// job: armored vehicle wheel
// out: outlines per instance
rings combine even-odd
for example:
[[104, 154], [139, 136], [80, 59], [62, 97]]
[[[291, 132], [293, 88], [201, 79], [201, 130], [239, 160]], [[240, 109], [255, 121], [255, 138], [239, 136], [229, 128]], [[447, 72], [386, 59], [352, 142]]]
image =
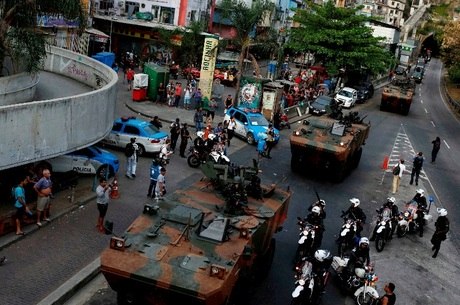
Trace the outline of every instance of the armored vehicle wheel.
[[355, 153], [353, 157], [353, 168], [357, 168], [359, 164], [362, 154], [362, 148], [360, 147]]
[[256, 274], [255, 275], [255, 276], [257, 280], [261, 280], [267, 277], [271, 268], [276, 248], [276, 240], [272, 237], [270, 244], [270, 245], [266, 253], [260, 257], [260, 258], [255, 269]]
[[407, 106], [402, 106], [401, 109], [401, 114], [408, 116], [407, 115], [409, 114], [410, 106], [409, 107]]
[[380, 111], [385, 111], [386, 109], [386, 107], [382, 104], [380, 104]]
[[301, 163], [298, 158], [298, 157], [293, 155], [291, 158], [291, 170], [296, 173], [300, 172], [300, 167]]
[[249, 132], [247, 135], [247, 143], [251, 145], [255, 144], [255, 139], [253, 133]]

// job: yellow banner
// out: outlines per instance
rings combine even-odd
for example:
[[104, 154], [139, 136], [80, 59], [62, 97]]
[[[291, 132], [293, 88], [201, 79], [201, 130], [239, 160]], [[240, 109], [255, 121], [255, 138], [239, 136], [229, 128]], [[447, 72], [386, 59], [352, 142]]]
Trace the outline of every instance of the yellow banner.
[[209, 36], [205, 38], [204, 43], [200, 76], [199, 88], [201, 89], [203, 100], [206, 96], [210, 101], [212, 90], [213, 80], [214, 76], [215, 64], [217, 56], [218, 46], [218, 37], [214, 36]]

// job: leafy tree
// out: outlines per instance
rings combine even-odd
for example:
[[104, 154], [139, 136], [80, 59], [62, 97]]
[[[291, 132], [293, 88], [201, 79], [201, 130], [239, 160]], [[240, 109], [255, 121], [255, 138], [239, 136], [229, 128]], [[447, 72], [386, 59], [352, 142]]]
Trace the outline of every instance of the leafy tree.
[[441, 45], [444, 60], [447, 66], [451, 66], [451, 65], [460, 63], [460, 54], [458, 50], [460, 49], [460, 21], [452, 21], [445, 25], [444, 30], [442, 41], [442, 47]]
[[[266, 18], [270, 18], [270, 15], [274, 8], [274, 4], [266, 0], [255, 0], [252, 2], [252, 6], [248, 6], [243, 0], [222, 0], [221, 4], [217, 7], [222, 11], [222, 18], [228, 19], [236, 30], [236, 36], [231, 43], [240, 49], [240, 53], [238, 65], [238, 71], [241, 71], [237, 76], [237, 82], [236, 93], [238, 96], [239, 88], [239, 83], [240, 75], [243, 70], [243, 62], [247, 54], [253, 65], [257, 75], [260, 75], [260, 70], [256, 59], [253, 54], [250, 53], [250, 46], [257, 42], [256, 33], [258, 24]], [[235, 99], [237, 100], [237, 95]]]
[[309, 51], [315, 54], [315, 59], [323, 62], [330, 73], [335, 74], [341, 69], [348, 71], [353, 71], [360, 70], [364, 68], [369, 70], [373, 73], [382, 72], [386, 70], [392, 61], [393, 57], [390, 52], [381, 47], [383, 38], [373, 37], [371, 28], [365, 24], [372, 19], [366, 16], [357, 14], [357, 9], [335, 7], [333, 1], [329, 1], [322, 5], [318, 5], [308, 2], [306, 9], [298, 9], [294, 17], [294, 22], [298, 23], [300, 26], [291, 30], [288, 46], [297, 51], [304, 53]]
[[183, 66], [188, 66], [190, 65], [199, 66], [201, 62], [201, 55], [203, 51], [203, 47], [204, 37], [202, 34], [205, 28], [205, 23], [195, 21], [190, 24], [186, 29], [182, 31], [182, 37], [179, 57], [180, 61]]
[[449, 80], [453, 83], [456, 84], [460, 84], [460, 63], [457, 63], [449, 68], [448, 71]]
[[2, 73], [5, 59], [9, 57], [13, 64], [14, 72], [16, 72], [20, 65], [28, 72], [37, 72], [42, 66], [43, 59], [46, 55], [45, 50], [47, 42], [44, 33], [38, 28], [37, 21], [37, 17], [44, 16], [49, 16], [62, 17], [68, 20], [77, 20], [82, 30], [86, 24], [86, 16], [80, 0], [4, 0], [0, 2], [0, 73]]

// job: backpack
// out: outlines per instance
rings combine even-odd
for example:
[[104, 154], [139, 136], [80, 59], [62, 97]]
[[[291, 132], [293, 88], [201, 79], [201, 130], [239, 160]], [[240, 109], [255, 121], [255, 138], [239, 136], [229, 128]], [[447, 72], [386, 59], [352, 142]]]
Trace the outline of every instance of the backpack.
[[125, 152], [125, 156], [127, 157], [131, 157], [134, 153], [135, 150], [133, 145], [130, 143], [126, 145]]
[[399, 175], [400, 171], [400, 167], [399, 164], [397, 165], [393, 168], [393, 175]]

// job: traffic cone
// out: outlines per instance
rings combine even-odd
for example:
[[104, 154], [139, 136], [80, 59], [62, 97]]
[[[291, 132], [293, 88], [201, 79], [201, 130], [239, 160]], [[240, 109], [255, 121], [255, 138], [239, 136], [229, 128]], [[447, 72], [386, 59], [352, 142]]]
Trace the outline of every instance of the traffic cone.
[[385, 156], [382, 164], [381, 167], [383, 170], [387, 170], [388, 169], [389, 157], [387, 156]]
[[119, 187], [117, 178], [115, 177], [112, 183], [112, 189], [110, 193], [110, 198], [113, 199], [118, 199], [119, 197]]

